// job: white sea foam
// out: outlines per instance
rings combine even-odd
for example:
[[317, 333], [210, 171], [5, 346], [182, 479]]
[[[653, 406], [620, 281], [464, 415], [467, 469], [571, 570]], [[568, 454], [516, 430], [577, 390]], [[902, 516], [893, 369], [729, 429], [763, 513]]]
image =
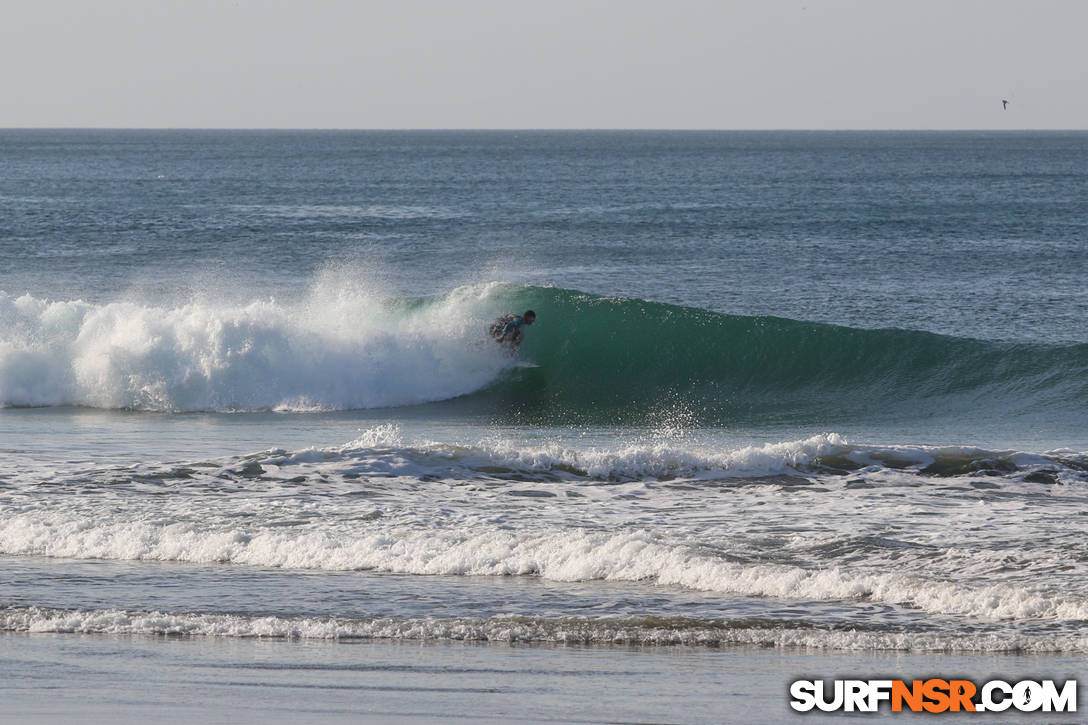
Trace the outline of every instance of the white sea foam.
[[1057, 481], [1083, 480], [1081, 468], [1088, 464], [1088, 455], [1069, 451], [1047, 454], [1000, 451], [961, 446], [881, 446], [852, 444], [841, 435], [830, 431], [803, 439], [727, 448], [693, 445], [668, 440], [632, 443], [613, 447], [574, 446], [561, 441], [527, 443], [494, 436], [468, 444], [407, 441], [396, 424], [383, 424], [367, 430], [359, 438], [343, 446], [307, 449], [295, 452], [269, 451], [261, 460], [279, 466], [293, 476], [295, 466], [316, 466], [329, 475], [391, 475], [459, 478], [500, 477], [535, 481], [592, 479], [599, 481], [755, 479], [778, 476], [815, 476], [843, 470], [901, 470], [915, 474], [930, 469], [983, 470], [998, 465], [1026, 471], [1040, 467], [1053, 472]]
[[814, 569], [780, 564], [749, 564], [726, 560], [685, 541], [640, 530], [621, 533], [545, 527], [514, 531], [502, 524], [465, 523], [450, 529], [386, 524], [380, 517], [333, 526], [304, 525], [286, 530], [271, 523], [267, 528], [200, 524], [189, 521], [135, 520], [128, 514], [103, 514], [94, 521], [67, 513], [34, 510], [0, 517], [0, 553], [90, 559], [181, 561], [327, 570], [367, 570], [424, 575], [530, 575], [558, 581], [638, 581], [739, 595], [796, 600], [864, 600], [900, 605], [930, 613], [990, 619], [1078, 620], [1088, 618], [1088, 601], [1084, 597], [1036, 588], [1028, 584], [1008, 582], [966, 584], [959, 580], [908, 573], [883, 572], [832, 565]]
[[434, 303], [399, 312], [369, 293], [318, 281], [309, 299], [288, 306], [269, 299], [238, 306], [196, 302], [170, 308], [126, 302], [92, 304], [80, 301], [48, 301], [28, 295], [15, 298], [0, 292], [0, 405], [31, 406], [71, 405], [158, 410], [338, 409], [404, 405], [449, 398], [474, 391], [494, 379], [508, 362], [482, 337], [487, 321], [495, 311], [489, 301], [494, 286], [461, 287]]
[[[1084, 550], [1084, 542], [1052, 523], [1061, 511], [1074, 515], [1081, 507], [1082, 472], [1074, 466], [1046, 489], [1010, 478], [919, 475], [933, 461], [1016, 460], [1024, 466], [1060, 464], [1046, 456], [966, 449], [858, 446], [831, 432], [796, 441], [716, 450], [671, 442], [596, 449], [546, 444], [526, 445], [494, 436], [470, 445], [407, 440], [395, 426], [378, 426], [344, 446], [290, 452], [279, 450], [213, 462], [87, 471], [71, 479], [10, 485], [0, 499], [0, 554], [86, 559], [173, 561], [338, 571], [365, 570], [423, 575], [533, 576], [551, 580], [640, 582], [748, 597], [878, 603], [926, 614], [972, 619], [1065, 622], [1088, 618], [1088, 582], [1067, 564]], [[823, 472], [825, 459], [854, 461], [861, 471]], [[878, 460], [894, 460], [895, 468], [880, 467]], [[1036, 503], [1049, 515], [1031, 515]]]
[[801, 627], [773, 627], [761, 622], [714, 622], [676, 618], [631, 619], [494, 617], [486, 618], [398, 618], [288, 617], [116, 610], [65, 610], [35, 607], [12, 607], [0, 610], [0, 631], [47, 633], [341, 640], [348, 639], [442, 640], [509, 643], [526, 642], [587, 645], [695, 646], [756, 645], [762, 647], [881, 651], [1027, 653], [1088, 652], [1088, 637], [1073, 634], [1027, 635], [1013, 633], [961, 634], [905, 631], [864, 631]]
[[368, 430], [358, 439], [343, 446], [302, 451], [271, 460], [283, 465], [323, 462], [331, 471], [369, 474], [395, 472], [401, 475], [427, 475], [470, 476], [485, 473], [519, 474], [529, 479], [538, 474], [609, 481], [684, 478], [755, 477], [804, 472], [810, 469], [821, 456], [842, 455], [852, 450], [846, 440], [836, 433], [819, 434], [802, 440], [746, 446], [726, 451], [679, 445], [667, 442], [637, 443], [615, 448], [577, 448], [561, 443], [526, 444], [499, 438], [486, 439], [473, 445], [454, 445], [439, 443], [407, 444], [395, 425], [382, 425]]

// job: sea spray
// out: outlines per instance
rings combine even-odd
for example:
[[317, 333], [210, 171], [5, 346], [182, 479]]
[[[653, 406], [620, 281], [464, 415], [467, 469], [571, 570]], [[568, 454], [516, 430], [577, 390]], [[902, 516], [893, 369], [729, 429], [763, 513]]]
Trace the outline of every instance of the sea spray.
[[[770, 317], [746, 317], [634, 299], [600, 297], [570, 290], [495, 284], [467, 286], [427, 298], [383, 298], [323, 280], [303, 302], [286, 304], [270, 299], [223, 306], [204, 301], [169, 308], [121, 301], [102, 305], [0, 296], [0, 404], [11, 406], [73, 405], [162, 411], [333, 410], [410, 405], [463, 398], [447, 410], [489, 414], [496, 420], [564, 425], [603, 422], [648, 424], [662, 430], [694, 425], [803, 419], [816, 422], [862, 416], [1007, 415], [1060, 413], [1079, 416], [1088, 404], [1088, 344], [1058, 345], [982, 341], [900, 329], [859, 329]], [[531, 307], [540, 314], [520, 353], [540, 367], [516, 370], [485, 334], [487, 324], [499, 313]]]
[[448, 295], [429, 304], [408, 309], [374, 299], [320, 295], [291, 306], [268, 299], [237, 306], [197, 302], [170, 308], [123, 302], [95, 305], [80, 301], [58, 302], [0, 294], [0, 403], [7, 406], [77, 405], [102, 408], [127, 408], [156, 411], [345, 409], [405, 405], [459, 396], [484, 386], [509, 365], [498, 349], [482, 340], [488, 287], [481, 287], [472, 294]]

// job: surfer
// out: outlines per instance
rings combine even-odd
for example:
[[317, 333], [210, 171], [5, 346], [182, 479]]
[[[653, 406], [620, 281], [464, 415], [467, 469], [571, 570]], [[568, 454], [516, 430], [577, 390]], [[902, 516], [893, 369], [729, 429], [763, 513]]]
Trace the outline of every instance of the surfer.
[[507, 347], [508, 353], [512, 355], [517, 349], [523, 339], [522, 327], [533, 324], [536, 318], [534, 310], [527, 310], [523, 315], [507, 314], [496, 319], [489, 328], [490, 335], [496, 342]]

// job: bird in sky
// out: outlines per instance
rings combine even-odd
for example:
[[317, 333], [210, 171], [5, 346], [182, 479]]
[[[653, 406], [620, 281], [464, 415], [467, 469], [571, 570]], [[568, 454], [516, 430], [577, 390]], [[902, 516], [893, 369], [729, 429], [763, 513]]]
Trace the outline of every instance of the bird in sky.
[[1007, 107], [1008, 103], [1007, 99], [1002, 99], [1003, 109], [1003, 110], [1007, 110]]

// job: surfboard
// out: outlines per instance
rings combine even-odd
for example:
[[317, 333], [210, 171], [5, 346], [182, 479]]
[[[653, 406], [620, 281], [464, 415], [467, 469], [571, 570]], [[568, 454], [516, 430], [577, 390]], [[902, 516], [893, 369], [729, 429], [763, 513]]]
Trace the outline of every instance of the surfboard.
[[541, 366], [533, 362], [525, 361], [519, 361], [513, 364], [515, 368], [528, 369], [538, 368]]

